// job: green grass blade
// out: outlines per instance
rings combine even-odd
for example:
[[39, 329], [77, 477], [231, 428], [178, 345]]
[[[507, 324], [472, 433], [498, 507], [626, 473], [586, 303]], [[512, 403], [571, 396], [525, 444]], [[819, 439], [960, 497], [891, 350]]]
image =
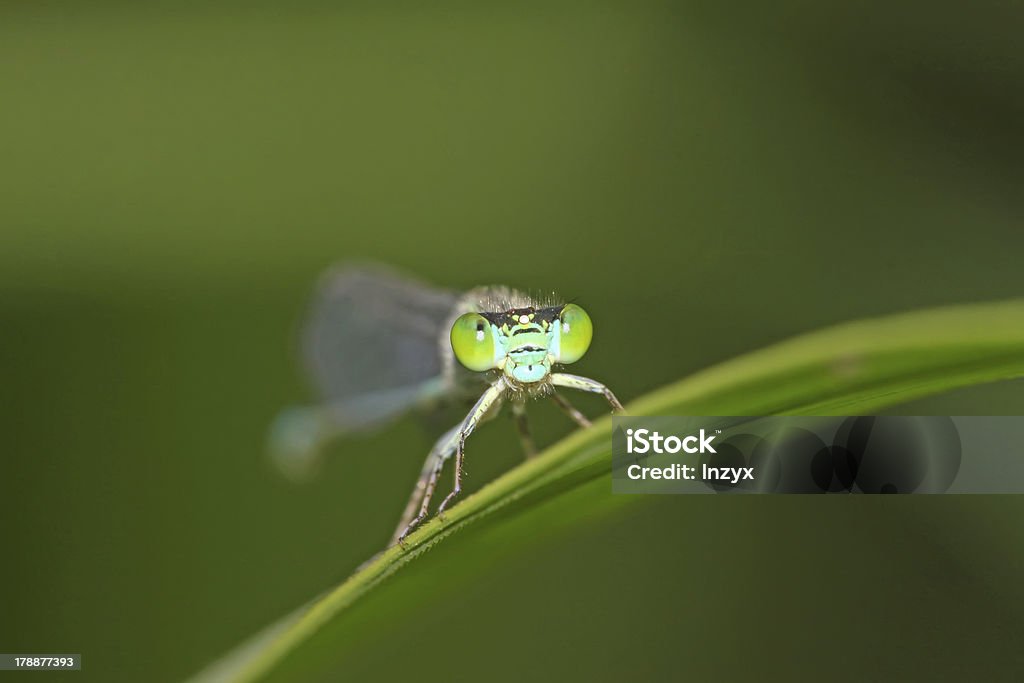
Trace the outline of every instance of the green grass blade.
[[[958, 387], [1024, 376], [1024, 299], [996, 303], [949, 307], [850, 323], [805, 335], [712, 367], [628, 404], [628, 413], [639, 415], [859, 414]], [[460, 530], [473, 524], [477, 540], [496, 528], [495, 520], [528, 516], [560, 496], [578, 496], [573, 508], [580, 516], [614, 508], [638, 497], [610, 496], [610, 419], [605, 417], [588, 430], [575, 432], [536, 458], [522, 464], [455, 506], [443, 522], [435, 518], [409, 537], [407, 549], [391, 548], [367, 563], [343, 583], [282, 620], [200, 673], [194, 681], [257, 681], [309, 666], [307, 654], [338, 658], [344, 647], [314, 648], [310, 644], [325, 627], [343, 622], [350, 607], [374, 591], [384, 580]], [[526, 532], [513, 540], [528, 542]]]

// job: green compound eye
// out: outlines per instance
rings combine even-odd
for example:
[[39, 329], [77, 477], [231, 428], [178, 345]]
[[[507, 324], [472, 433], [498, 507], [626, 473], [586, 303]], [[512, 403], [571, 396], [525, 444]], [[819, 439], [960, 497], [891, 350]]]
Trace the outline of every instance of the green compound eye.
[[588, 349], [593, 335], [593, 327], [590, 317], [579, 305], [569, 304], [563, 308], [559, 317], [560, 331], [559, 353], [558, 362], [565, 363], [573, 363], [580, 359]]
[[484, 317], [476, 313], [468, 313], [459, 317], [453, 325], [450, 335], [451, 345], [455, 355], [461, 364], [470, 370], [477, 372], [481, 372], [494, 368], [495, 346], [491, 325]]

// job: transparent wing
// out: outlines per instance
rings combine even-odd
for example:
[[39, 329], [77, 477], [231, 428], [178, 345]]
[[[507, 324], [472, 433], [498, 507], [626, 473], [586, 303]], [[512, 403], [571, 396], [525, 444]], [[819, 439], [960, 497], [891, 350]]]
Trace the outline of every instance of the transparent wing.
[[323, 401], [322, 405], [288, 409], [279, 415], [272, 429], [271, 447], [275, 460], [290, 474], [305, 474], [323, 442], [339, 433], [373, 428], [395, 418], [421, 402], [444, 395], [448, 389], [442, 378], [441, 338], [460, 297], [456, 293], [438, 289], [375, 264], [337, 267], [323, 276], [315, 294], [301, 338], [303, 360], [307, 370]]
[[350, 266], [333, 270], [324, 276], [316, 294], [302, 338], [303, 355], [308, 372], [326, 402], [359, 405], [359, 417], [366, 421], [409, 409], [409, 400], [418, 395], [423, 385], [441, 376], [440, 342], [447, 322], [458, 301], [458, 295], [397, 274], [381, 266]]

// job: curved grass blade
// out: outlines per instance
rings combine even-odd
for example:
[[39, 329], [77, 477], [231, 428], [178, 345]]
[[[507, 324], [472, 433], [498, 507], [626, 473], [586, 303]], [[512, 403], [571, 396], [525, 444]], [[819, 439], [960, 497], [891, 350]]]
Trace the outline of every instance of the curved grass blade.
[[[628, 405], [628, 413], [639, 415], [674, 414], [853, 414], [864, 413], [954, 388], [1024, 376], [1024, 299], [1004, 302], [948, 307], [850, 323], [808, 334], [717, 365], [652, 393]], [[457, 531], [485, 519], [476, 529], [479, 534], [494, 530], [491, 521], [504, 516], [523, 515], [549, 501], [610, 477], [610, 419], [605, 417], [588, 430], [575, 432], [537, 457], [517, 467], [455, 506], [443, 521], [434, 519], [409, 537], [407, 549], [391, 548], [370, 561], [343, 583], [282, 620], [200, 673], [194, 681], [259, 681], [284, 672], [290, 662], [298, 661], [306, 644], [326, 625], [344, 619], [347, 609], [390, 576]], [[588, 513], [621, 505], [634, 496], [590, 496]]]

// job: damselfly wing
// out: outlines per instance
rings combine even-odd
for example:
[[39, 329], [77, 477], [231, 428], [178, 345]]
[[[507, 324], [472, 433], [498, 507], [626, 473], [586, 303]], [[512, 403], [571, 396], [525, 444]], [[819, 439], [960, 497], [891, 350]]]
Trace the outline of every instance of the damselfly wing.
[[271, 453], [277, 465], [289, 476], [301, 477], [307, 475], [326, 442], [343, 434], [375, 429], [413, 409], [445, 398], [452, 388], [451, 381], [444, 378], [446, 327], [457, 311], [458, 293], [433, 287], [379, 265], [356, 265], [336, 267], [322, 275], [300, 335], [302, 357], [310, 380], [318, 392], [321, 404], [285, 409], [274, 422], [271, 433]]

